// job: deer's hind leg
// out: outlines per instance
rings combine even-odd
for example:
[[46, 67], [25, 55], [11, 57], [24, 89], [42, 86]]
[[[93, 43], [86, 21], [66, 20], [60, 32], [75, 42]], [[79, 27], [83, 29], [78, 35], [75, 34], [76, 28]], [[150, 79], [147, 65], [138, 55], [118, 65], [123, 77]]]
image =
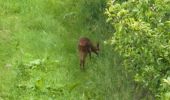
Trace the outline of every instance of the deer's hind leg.
[[84, 53], [82, 59], [82, 69], [85, 70], [85, 65], [87, 53]]
[[80, 59], [80, 69], [83, 69], [83, 60]]
[[85, 60], [87, 55], [86, 53], [80, 53], [80, 69], [86, 69], [84, 68], [85, 64]]

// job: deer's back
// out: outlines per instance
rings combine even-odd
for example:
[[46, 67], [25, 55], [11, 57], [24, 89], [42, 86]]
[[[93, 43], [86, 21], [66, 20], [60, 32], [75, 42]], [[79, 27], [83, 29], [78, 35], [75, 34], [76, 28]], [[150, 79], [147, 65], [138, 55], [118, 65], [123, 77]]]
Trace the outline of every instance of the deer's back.
[[78, 44], [79, 48], [79, 51], [87, 52], [91, 46], [91, 43], [89, 39], [84, 37], [85, 38], [80, 38], [79, 41], [79, 46]]

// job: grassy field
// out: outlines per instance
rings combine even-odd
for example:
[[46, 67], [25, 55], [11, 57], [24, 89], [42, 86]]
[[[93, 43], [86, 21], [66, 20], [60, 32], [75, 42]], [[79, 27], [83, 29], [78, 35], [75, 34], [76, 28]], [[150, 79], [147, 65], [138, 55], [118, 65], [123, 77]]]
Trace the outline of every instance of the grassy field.
[[[0, 0], [0, 72], [0, 100], [131, 100], [135, 97], [133, 96], [141, 93], [135, 93], [131, 79], [122, 67], [120, 58], [111, 52], [112, 51], [111, 47], [103, 44], [104, 40], [109, 38], [109, 34], [113, 30], [105, 23], [105, 19], [103, 13], [106, 4], [104, 0], [92, 0], [87, 2], [87, 0], [32, 0]], [[87, 58], [86, 71], [84, 72], [80, 70], [79, 65], [77, 46], [78, 39], [83, 36], [90, 37], [94, 42], [100, 41], [101, 50], [98, 58], [94, 53], [92, 59]]]

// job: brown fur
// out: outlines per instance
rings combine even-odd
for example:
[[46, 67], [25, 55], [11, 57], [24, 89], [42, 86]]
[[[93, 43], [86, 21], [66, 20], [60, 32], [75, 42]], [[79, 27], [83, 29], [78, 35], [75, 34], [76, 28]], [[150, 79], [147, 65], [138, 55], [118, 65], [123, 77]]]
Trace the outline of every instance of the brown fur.
[[96, 46], [93, 45], [89, 38], [83, 37], [79, 39], [78, 50], [79, 50], [80, 62], [80, 68], [83, 69], [84, 69], [85, 61], [86, 58], [89, 53], [90, 59], [91, 57], [91, 52], [96, 53], [94, 54], [98, 55], [99, 48], [99, 44], [98, 42]]

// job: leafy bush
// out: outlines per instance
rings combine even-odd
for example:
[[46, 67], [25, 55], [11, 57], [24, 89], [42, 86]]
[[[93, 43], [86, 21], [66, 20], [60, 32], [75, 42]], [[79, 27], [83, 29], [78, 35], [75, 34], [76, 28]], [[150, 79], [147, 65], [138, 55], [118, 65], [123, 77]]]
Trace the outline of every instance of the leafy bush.
[[138, 83], [142, 84], [142, 86], [147, 88], [153, 93], [155, 97], [159, 98], [163, 98], [167, 99], [170, 98], [169, 94], [170, 94], [169, 84], [170, 70], [169, 72], [170, 66], [170, 31], [169, 26], [170, 28], [170, 1], [168, 0], [117, 0], [117, 1], [113, 0], [108, 2], [108, 7], [105, 12], [108, 17], [107, 21], [110, 22], [115, 29], [115, 33], [114, 33], [112, 38], [106, 42], [114, 46], [114, 50], [118, 52], [123, 58], [123, 64], [128, 71], [134, 75], [134, 80]]

